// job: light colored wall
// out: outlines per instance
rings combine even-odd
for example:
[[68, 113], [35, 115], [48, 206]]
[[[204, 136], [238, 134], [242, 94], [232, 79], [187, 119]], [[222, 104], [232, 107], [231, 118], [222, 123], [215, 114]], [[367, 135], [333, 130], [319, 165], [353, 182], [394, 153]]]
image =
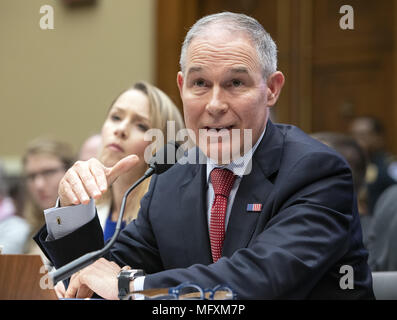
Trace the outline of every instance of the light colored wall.
[[[8, 167], [18, 167], [17, 162], [26, 145], [30, 140], [39, 136], [49, 136], [69, 142], [77, 150], [84, 139], [100, 129], [112, 100], [124, 89], [137, 80], [154, 81], [154, 64], [155, 0], [97, 0], [96, 6], [71, 9], [65, 6], [62, 0], [0, 0], [0, 159], [5, 159]], [[54, 9], [54, 30], [41, 30], [39, 24], [40, 18], [44, 15], [39, 12], [41, 5], [50, 4]]]

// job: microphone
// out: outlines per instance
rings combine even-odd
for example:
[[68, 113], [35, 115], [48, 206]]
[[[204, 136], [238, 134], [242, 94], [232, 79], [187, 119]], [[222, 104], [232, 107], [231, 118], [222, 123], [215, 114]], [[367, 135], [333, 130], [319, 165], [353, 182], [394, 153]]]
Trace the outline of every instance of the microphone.
[[117, 239], [117, 238], [121, 231], [122, 218], [124, 214], [127, 197], [136, 187], [146, 179], [155, 173], [158, 175], [165, 172], [175, 164], [177, 160], [177, 152], [179, 144], [174, 141], [169, 141], [166, 145], [157, 152], [149, 161], [149, 167], [142, 177], [133, 184], [125, 193], [123, 197], [119, 215], [114, 234], [112, 237], [102, 249], [87, 253], [56, 270], [49, 273], [49, 277], [54, 285], [58, 282], [68, 278], [78, 271], [89, 265], [101, 257], [109, 251]]

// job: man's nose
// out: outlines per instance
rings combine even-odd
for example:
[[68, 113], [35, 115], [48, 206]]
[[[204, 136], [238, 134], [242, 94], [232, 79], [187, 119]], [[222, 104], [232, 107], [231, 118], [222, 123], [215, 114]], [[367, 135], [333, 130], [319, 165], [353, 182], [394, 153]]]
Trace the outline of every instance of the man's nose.
[[221, 88], [217, 87], [213, 87], [212, 94], [210, 100], [207, 105], [206, 108], [207, 112], [214, 116], [220, 115], [225, 113], [228, 109], [228, 105], [226, 102]]

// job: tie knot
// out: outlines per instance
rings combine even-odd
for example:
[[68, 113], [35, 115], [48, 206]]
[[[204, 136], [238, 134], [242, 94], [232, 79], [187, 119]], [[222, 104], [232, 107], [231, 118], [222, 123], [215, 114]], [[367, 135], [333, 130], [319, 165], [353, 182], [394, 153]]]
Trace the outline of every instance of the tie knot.
[[224, 169], [216, 168], [212, 170], [210, 174], [211, 178], [211, 183], [212, 183], [215, 195], [222, 195], [226, 197], [229, 197], [230, 192], [234, 183], [236, 177], [233, 173], [233, 172], [227, 169]]

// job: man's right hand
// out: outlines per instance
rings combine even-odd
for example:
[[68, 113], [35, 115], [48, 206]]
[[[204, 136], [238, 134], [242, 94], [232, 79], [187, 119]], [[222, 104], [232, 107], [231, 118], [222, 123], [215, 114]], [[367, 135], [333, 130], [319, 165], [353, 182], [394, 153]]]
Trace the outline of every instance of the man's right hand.
[[112, 167], [106, 167], [98, 160], [94, 158], [86, 161], [77, 161], [66, 173], [60, 182], [58, 192], [61, 206], [66, 206], [82, 204], [88, 204], [91, 198], [97, 199], [102, 196], [119, 176], [130, 170], [138, 164], [139, 158], [135, 155], [129, 155], [118, 162]]

